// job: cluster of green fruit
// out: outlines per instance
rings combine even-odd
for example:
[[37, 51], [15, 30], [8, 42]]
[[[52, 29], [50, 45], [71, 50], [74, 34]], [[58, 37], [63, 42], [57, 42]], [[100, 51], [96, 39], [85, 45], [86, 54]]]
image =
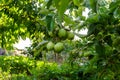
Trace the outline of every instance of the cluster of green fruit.
[[55, 52], [61, 52], [64, 48], [64, 46], [62, 42], [59, 42], [55, 44], [52, 42], [48, 42], [47, 47], [46, 45], [47, 50], [53, 50], [53, 48]]
[[74, 34], [72, 32], [68, 31], [67, 31], [64, 29], [60, 29], [58, 32], [58, 36], [61, 38], [66, 38], [72, 40], [74, 38]]
[[[74, 34], [72, 32], [69, 31], [67, 31], [65, 29], [60, 29], [55, 31], [56, 33], [53, 34], [53, 32], [50, 32], [48, 33], [50, 37], [51, 36], [52, 38], [53, 36], [55, 37], [56, 36], [59, 37], [60, 39], [69, 39], [70, 40], [74, 39]], [[57, 34], [57, 35], [56, 34]], [[55, 36], [54, 35], [55, 35]]]
[[[55, 44], [52, 42], [48, 42], [48, 44], [46, 46], [47, 50], [53, 50], [53, 48], [55, 52], [61, 52], [64, 48], [64, 46], [62, 42], [58, 42]], [[60, 39], [68, 39], [70, 40], [74, 39], [74, 34], [72, 32], [68, 31], [67, 31], [64, 29], [59, 29], [57, 34]]]

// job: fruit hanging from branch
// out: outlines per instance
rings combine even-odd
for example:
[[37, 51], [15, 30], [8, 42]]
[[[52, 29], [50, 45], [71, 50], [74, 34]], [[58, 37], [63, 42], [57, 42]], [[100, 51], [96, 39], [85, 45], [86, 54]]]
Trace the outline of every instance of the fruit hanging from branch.
[[67, 38], [71, 40], [74, 39], [74, 34], [71, 32], [67, 32]]
[[46, 50], [50, 50], [54, 49], [54, 43], [53, 42], [49, 42], [46, 47], [48, 49]]
[[54, 49], [56, 52], [61, 52], [64, 48], [64, 46], [62, 42], [59, 42], [55, 44]]
[[64, 29], [60, 29], [58, 32], [58, 36], [61, 38], [66, 38], [67, 34], [67, 31]]

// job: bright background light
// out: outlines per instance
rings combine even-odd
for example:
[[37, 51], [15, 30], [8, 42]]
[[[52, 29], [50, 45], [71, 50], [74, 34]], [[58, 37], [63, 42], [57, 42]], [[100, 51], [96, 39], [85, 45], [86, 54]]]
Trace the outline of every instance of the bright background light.
[[29, 38], [26, 38], [24, 41], [21, 37], [19, 41], [19, 42], [14, 44], [13, 46], [18, 49], [25, 49], [26, 47], [30, 47], [32, 42], [31, 41]]
[[[32, 43], [32, 41], [28, 38], [25, 39], [27, 40], [23, 40], [21, 37], [19, 41], [19, 42], [13, 45], [15, 48], [20, 49], [24, 49], [24, 51], [26, 47], [30, 47]], [[84, 29], [78, 32], [78, 33], [82, 35], [87, 35], [87, 31], [89, 30], [86, 29]], [[79, 40], [80, 38], [76, 36], [75, 35], [75, 40]]]

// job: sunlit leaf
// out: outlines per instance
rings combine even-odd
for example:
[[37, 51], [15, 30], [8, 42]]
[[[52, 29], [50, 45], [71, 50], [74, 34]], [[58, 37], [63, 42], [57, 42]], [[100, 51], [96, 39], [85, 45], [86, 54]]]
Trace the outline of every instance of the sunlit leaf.
[[59, 4], [58, 13], [60, 17], [61, 18], [62, 18], [64, 13], [68, 6], [70, 0], [65, 0], [67, 1], [61, 0], [60, 0]]
[[80, 4], [80, 0], [73, 0], [74, 4], [77, 6], [81, 5]]
[[59, 4], [60, 0], [54, 0], [55, 5], [57, 9], [59, 8]]

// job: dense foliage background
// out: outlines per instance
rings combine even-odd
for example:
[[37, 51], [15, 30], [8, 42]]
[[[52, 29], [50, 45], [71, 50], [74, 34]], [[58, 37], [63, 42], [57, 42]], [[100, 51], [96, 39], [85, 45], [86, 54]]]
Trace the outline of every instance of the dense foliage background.
[[[31, 39], [32, 43], [31, 47], [27, 48], [27, 51], [23, 53], [28, 55], [26, 57], [16, 56], [0, 56], [0, 79], [5, 80], [74, 80], [119, 80], [120, 78], [120, 44], [119, 46], [120, 40], [120, 0], [0, 0], [0, 44], [1, 48], [8, 50], [12, 50], [14, 43], [18, 42], [19, 38], [26, 39], [26, 37]], [[82, 35], [76, 32], [77, 29], [79, 31], [83, 29], [88, 29], [87, 35]], [[72, 38], [68, 38], [69, 34], [79, 37], [81, 39], [77, 40]], [[88, 17], [82, 15], [86, 8], [89, 10]], [[53, 42], [53, 47], [51, 43], [49, 47], [48, 46], [49, 42]], [[57, 47], [58, 49], [55, 47], [57, 43], [61, 43]], [[62, 30], [62, 32], [59, 31]], [[9, 55], [9, 51], [8, 54]]]

